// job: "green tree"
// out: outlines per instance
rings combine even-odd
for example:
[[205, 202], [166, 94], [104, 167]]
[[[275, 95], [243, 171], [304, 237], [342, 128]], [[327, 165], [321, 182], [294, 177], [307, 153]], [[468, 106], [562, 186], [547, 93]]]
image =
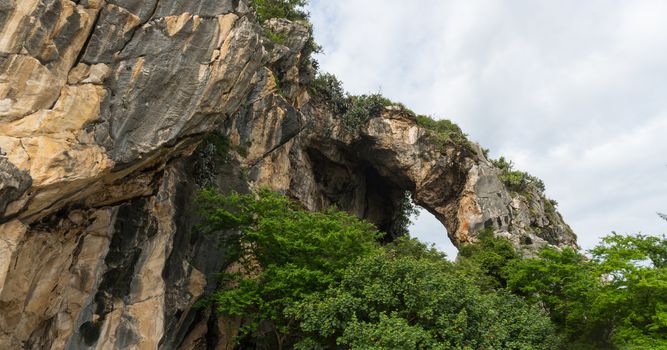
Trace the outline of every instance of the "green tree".
[[604, 238], [599, 246], [591, 250], [592, 259], [588, 259], [571, 248], [562, 249], [546, 248], [541, 251], [538, 258], [518, 260], [508, 268], [508, 286], [514, 292], [542, 304], [557, 327], [568, 339], [566, 349], [667, 349], [667, 240], [663, 237], [641, 236], [625, 236], [613, 234]]
[[[593, 264], [576, 251], [569, 247], [562, 250], [550, 247], [540, 250], [538, 258], [534, 258], [515, 261], [506, 268], [508, 288], [516, 294], [523, 296], [534, 302], [538, 302], [549, 314], [552, 320], [562, 334], [566, 336], [570, 344], [578, 343], [582, 339], [586, 340], [594, 348], [599, 345], [603, 348], [610, 346], [608, 340], [609, 326], [591, 306], [600, 287], [600, 279]], [[589, 345], [577, 345], [577, 347], [587, 348]]]
[[459, 248], [459, 267], [465, 271], [470, 276], [475, 278], [483, 289], [489, 290], [507, 287], [507, 274], [506, 267], [521, 257], [509, 240], [501, 237], [494, 237], [492, 229], [486, 229], [479, 232], [478, 237], [480, 242], [473, 244], [468, 244], [464, 245]]
[[641, 235], [633, 236], [623, 236], [615, 233], [604, 238], [601, 244], [592, 250], [593, 260], [597, 265], [599, 274], [604, 277], [605, 281], [597, 302], [601, 311], [606, 318], [613, 321], [611, 339], [620, 349], [667, 349], [667, 238]]
[[228, 262], [240, 266], [240, 272], [225, 274], [222, 288], [213, 295], [212, 299], [221, 314], [243, 317], [241, 336], [248, 342], [255, 344], [266, 344], [278, 348], [285, 346], [296, 331], [292, 320], [284, 315], [285, 308], [315, 292], [322, 291], [340, 280], [347, 265], [356, 258], [378, 248], [376, 241], [381, 236], [374, 226], [345, 213], [333, 209], [321, 212], [308, 212], [286, 197], [267, 190], [262, 190], [256, 195], [243, 195], [235, 193], [224, 195], [212, 190], [204, 190], [199, 194], [198, 203], [199, 212], [205, 220], [200, 227], [207, 232], [234, 229], [224, 243], [228, 257]]
[[406, 240], [384, 251], [361, 258], [347, 269], [341, 282], [322, 292], [310, 296], [289, 309], [288, 313], [300, 321], [302, 330], [310, 336], [304, 340], [303, 347], [366, 349], [554, 349], [557, 345], [557, 339], [548, 317], [537, 308], [508, 293], [484, 293], [466, 277], [456, 273], [454, 265], [441, 259], [432, 251], [421, 249], [417, 242]]

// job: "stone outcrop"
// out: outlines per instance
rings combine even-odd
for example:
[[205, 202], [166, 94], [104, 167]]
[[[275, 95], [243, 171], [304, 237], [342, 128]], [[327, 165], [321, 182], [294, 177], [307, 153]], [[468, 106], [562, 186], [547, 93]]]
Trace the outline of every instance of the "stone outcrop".
[[[400, 202], [408, 191], [415, 202], [437, 216], [456, 245], [474, 241], [481, 230], [492, 230], [528, 252], [544, 244], [575, 246], [575, 235], [538, 190], [512, 194], [498, 178], [498, 172], [477, 147], [450, 142], [440, 146], [430, 142], [429, 133], [401, 108], [387, 108], [357, 128], [348, 128], [335, 108], [307, 88], [315, 73], [310, 58], [310, 30], [302, 24], [274, 18], [263, 25], [286, 39], [279, 44], [269, 41], [244, 0], [150, 1], [108, 0], [0, 0], [0, 269], [0, 349], [176, 349], [227, 348], [230, 331], [210, 310], [192, 307], [199, 298], [216, 287], [213, 274], [220, 271], [223, 257], [218, 245], [220, 237], [197, 234], [196, 217], [190, 205], [197, 190], [205, 185], [244, 192], [261, 185], [281, 191], [313, 210], [335, 205], [370, 221], [391, 236], [396, 230]], [[231, 141], [231, 152], [222, 153], [203, 139], [213, 131]]]
[[[479, 231], [490, 229], [497, 235], [505, 236], [529, 254], [546, 244], [557, 246], [576, 246], [576, 238], [571, 230], [538, 189], [530, 187], [526, 193], [516, 193], [508, 190], [498, 177], [500, 171], [487, 160], [479, 146], [449, 142], [443, 146], [430, 142], [429, 131], [419, 126], [414, 117], [397, 107], [387, 109], [380, 115], [370, 119], [361, 128], [349, 130], [339, 115], [333, 114], [327, 105], [313, 101], [297, 111], [280, 95], [255, 101], [250, 110], [235, 120], [237, 127], [228, 132], [238, 145], [250, 145], [248, 155], [240, 161], [249, 168], [251, 176], [258, 184], [280, 190], [298, 200], [313, 211], [335, 205], [373, 222], [384, 231], [392, 233], [401, 200], [406, 192], [410, 193], [414, 202], [430, 212], [443, 223], [453, 243], [457, 245], [474, 242]], [[272, 78], [266, 78], [262, 84], [269, 90], [277, 89], [271, 84]]]

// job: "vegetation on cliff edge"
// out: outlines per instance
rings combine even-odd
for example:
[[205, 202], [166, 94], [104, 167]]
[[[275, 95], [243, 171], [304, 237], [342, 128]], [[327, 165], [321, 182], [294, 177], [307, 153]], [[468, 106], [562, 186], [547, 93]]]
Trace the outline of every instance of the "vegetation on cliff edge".
[[545, 192], [545, 186], [542, 180], [525, 172], [514, 169], [514, 165], [512, 161], [508, 161], [502, 156], [496, 160], [492, 160], [492, 162], [501, 172], [499, 177], [508, 187], [511, 190], [519, 193], [526, 192], [529, 186], [533, 186], [541, 192]]
[[297, 20], [307, 20], [309, 14], [302, 8], [309, 2], [306, 0], [250, 0], [251, 6], [255, 9], [259, 22], [262, 23], [271, 18], [284, 18], [292, 21]]
[[328, 73], [321, 73], [310, 83], [310, 89], [313, 94], [331, 107], [334, 114], [340, 116], [344, 124], [348, 129], [353, 130], [363, 125], [371, 118], [379, 116], [386, 107], [393, 107], [415, 119], [418, 125], [427, 130], [429, 139], [432, 143], [441, 147], [450, 142], [461, 145], [468, 145], [467, 135], [455, 124], [449, 120], [443, 119], [438, 120], [422, 115], [418, 115], [401, 103], [392, 101], [378, 93], [373, 94], [353, 95], [345, 92], [340, 81], [335, 75]]

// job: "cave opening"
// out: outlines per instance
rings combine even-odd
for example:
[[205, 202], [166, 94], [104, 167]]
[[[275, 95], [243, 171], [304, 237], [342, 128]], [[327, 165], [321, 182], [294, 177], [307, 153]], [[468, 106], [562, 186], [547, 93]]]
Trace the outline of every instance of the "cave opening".
[[417, 206], [418, 214], [416, 217], [412, 217], [412, 222], [408, 229], [411, 237], [416, 238], [429, 245], [434, 244], [437, 249], [447, 254], [447, 259], [451, 261], [455, 260], [458, 254], [458, 250], [451, 241], [444, 226], [435, 216], [425, 209]]
[[338, 151], [333, 157], [332, 154], [326, 155], [317, 149], [310, 148], [308, 154], [317, 189], [321, 196], [317, 210], [336, 205], [339, 208], [375, 224], [379, 230], [387, 234], [382, 241], [388, 242], [408, 232], [406, 227], [401, 227], [401, 219], [399, 214], [401, 203], [405, 196], [405, 190], [398, 186], [386, 177], [381, 175], [373, 166], [348, 154]]
[[[334, 205], [339, 208], [375, 224], [379, 230], [386, 233], [383, 242], [387, 243], [398, 237], [408, 234], [428, 244], [435, 244], [436, 248], [446, 253], [449, 260], [455, 259], [458, 252], [448, 236], [446, 228], [433, 214], [415, 204], [406, 194], [413, 192], [415, 185], [405, 178], [398, 176], [384, 176], [369, 162], [349, 152], [333, 147], [312, 147], [307, 152], [318, 191], [322, 195], [317, 210]], [[418, 209], [419, 215], [406, 217], [404, 208], [406, 200]]]

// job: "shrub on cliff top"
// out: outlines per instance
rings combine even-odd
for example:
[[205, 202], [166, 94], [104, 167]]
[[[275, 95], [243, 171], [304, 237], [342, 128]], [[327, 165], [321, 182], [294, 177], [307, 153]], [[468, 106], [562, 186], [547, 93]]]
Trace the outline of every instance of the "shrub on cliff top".
[[332, 107], [335, 114], [342, 114], [346, 111], [347, 98], [342, 83], [334, 74], [326, 73], [319, 73], [310, 83], [310, 91], [316, 96], [321, 98]]
[[272, 18], [284, 18], [290, 20], [305, 20], [308, 18], [308, 14], [302, 8], [309, 2], [306, 0], [251, 0], [251, 5], [256, 11], [260, 23]]
[[515, 170], [513, 162], [507, 160], [502, 156], [496, 160], [492, 160], [492, 163], [501, 170], [501, 174], [499, 175], [499, 179], [504, 182], [507, 187], [511, 190], [520, 193], [526, 192], [529, 186], [533, 186], [541, 192], [545, 192], [545, 186], [542, 180], [523, 171]]
[[360, 96], [353, 95], [348, 97], [348, 101], [346, 111], [343, 115], [343, 121], [346, 126], [351, 129], [354, 129], [364, 124], [370, 118], [380, 115], [384, 107], [394, 104], [390, 100], [381, 95], [376, 93], [377, 94], [364, 95], [358, 95]]
[[431, 140], [434, 143], [441, 146], [445, 144], [446, 142], [451, 141], [457, 144], [466, 144], [468, 141], [466, 135], [462, 131], [459, 126], [446, 119], [435, 120], [427, 116], [419, 115], [416, 118], [417, 124], [426, 129], [430, 132]]

